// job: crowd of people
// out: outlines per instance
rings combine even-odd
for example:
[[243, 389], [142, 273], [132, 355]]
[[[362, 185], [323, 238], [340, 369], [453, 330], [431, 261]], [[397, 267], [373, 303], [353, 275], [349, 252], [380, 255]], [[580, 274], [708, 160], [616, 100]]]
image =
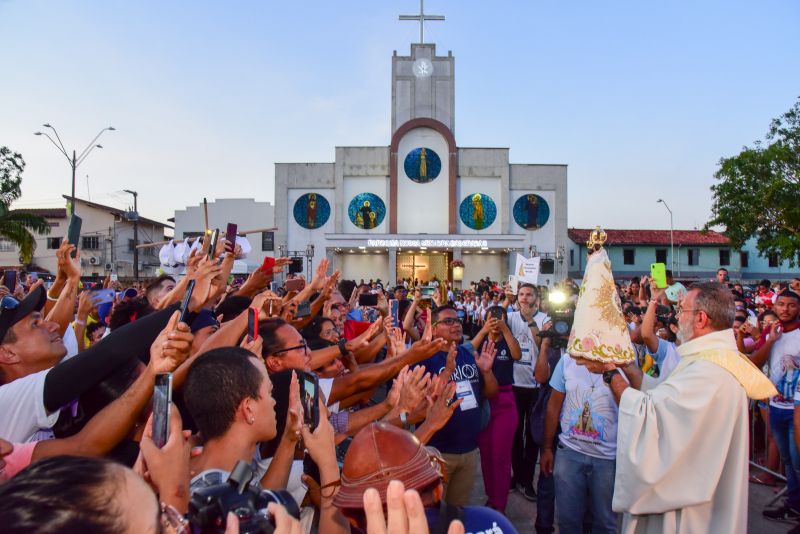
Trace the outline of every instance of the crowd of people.
[[[738, 349], [766, 371], [780, 394], [760, 405], [771, 431], [768, 470], [778, 473], [779, 458], [786, 468], [787, 503], [763, 514], [781, 520], [800, 519], [800, 431], [795, 433], [795, 390], [800, 369], [800, 280], [775, 288], [765, 280], [751, 294], [719, 272], [716, 282], [686, 288], [667, 273], [668, 288], [658, 288], [645, 276], [617, 284], [623, 315], [636, 351], [635, 361], [613, 377], [605, 369], [571, 359], [565, 348], [568, 334], [553, 327], [556, 319], [568, 322], [579, 292], [573, 283], [560, 284], [561, 299], [546, 298], [547, 288], [479, 280], [460, 291], [446, 281], [400, 280], [393, 288], [378, 281], [343, 281], [324, 258], [309, 279], [282, 273], [291, 262], [284, 257], [238, 281], [231, 273], [236, 251], [223, 239], [215, 252], [194, 251], [180, 280], [166, 274], [146, 284], [122, 285], [109, 279], [95, 285], [81, 284], [79, 254], [66, 242], [58, 250], [58, 272], [50, 287], [30, 277], [0, 291], [0, 520], [3, 532], [307, 532], [517, 532], [504, 514], [511, 491], [536, 504], [536, 532], [618, 532], [621, 508], [635, 514], [655, 513], [632, 476], [626, 491], [619, 491], [618, 449], [623, 389], [653, 390], [681, 366], [680, 343], [733, 328]], [[167, 438], [161, 443], [154, 425], [154, 387], [169, 373], [171, 393]], [[706, 518], [734, 531], [747, 507], [728, 518]], [[486, 501], [472, 506], [480, 473]], [[775, 483], [766, 472], [753, 475], [758, 483]]]

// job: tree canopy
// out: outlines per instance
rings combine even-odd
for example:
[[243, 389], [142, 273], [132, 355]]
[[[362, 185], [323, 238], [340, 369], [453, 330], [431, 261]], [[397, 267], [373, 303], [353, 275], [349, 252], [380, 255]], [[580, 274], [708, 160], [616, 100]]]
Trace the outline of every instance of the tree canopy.
[[756, 237], [759, 253], [763, 256], [774, 253], [782, 260], [788, 260], [792, 266], [797, 264], [800, 250], [800, 156], [800, 97], [791, 109], [771, 122], [766, 138], [766, 143], [757, 140], [752, 148], [745, 146], [738, 155], [721, 159], [715, 177], [719, 182], [711, 187], [713, 195], [712, 219], [706, 224], [706, 228], [721, 225], [734, 247], [741, 248], [749, 238]]
[[30, 263], [36, 246], [35, 237], [31, 232], [32, 230], [40, 234], [48, 234], [50, 230], [49, 224], [45, 218], [34, 214], [11, 210], [11, 204], [21, 196], [22, 173], [25, 167], [25, 162], [21, 155], [4, 146], [0, 146], [0, 237], [7, 239], [14, 243], [20, 249], [20, 262], [25, 263]]

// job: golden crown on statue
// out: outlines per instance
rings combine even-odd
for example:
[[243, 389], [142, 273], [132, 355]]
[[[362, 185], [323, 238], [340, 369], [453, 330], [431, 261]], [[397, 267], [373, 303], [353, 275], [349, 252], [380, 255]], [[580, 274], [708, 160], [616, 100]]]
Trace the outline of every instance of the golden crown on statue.
[[602, 230], [601, 226], [597, 226], [591, 233], [586, 243], [588, 249], [591, 251], [597, 250], [603, 246], [607, 238], [606, 232]]

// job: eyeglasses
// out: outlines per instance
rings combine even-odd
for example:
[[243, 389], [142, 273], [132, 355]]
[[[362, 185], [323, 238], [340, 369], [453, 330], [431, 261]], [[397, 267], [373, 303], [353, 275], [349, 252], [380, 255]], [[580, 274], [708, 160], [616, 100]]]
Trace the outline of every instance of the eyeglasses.
[[305, 351], [304, 352], [308, 353], [308, 346], [305, 340], [300, 344], [295, 346], [274, 351], [271, 353], [274, 355], [285, 352], [287, 352], [299, 349], [303, 349]]
[[676, 310], [677, 314], [680, 314], [684, 312], [693, 312], [704, 311], [702, 310], [696, 309], [684, 308], [679, 304], [676, 306]]
[[328, 336], [333, 334], [337, 334], [338, 336], [338, 330], [335, 328], [331, 328], [323, 330], [320, 332], [320, 336]]
[[456, 324], [462, 324], [462, 320], [458, 318], [445, 318], [441, 320], [434, 322], [434, 325], [443, 324], [447, 326], [452, 326]]

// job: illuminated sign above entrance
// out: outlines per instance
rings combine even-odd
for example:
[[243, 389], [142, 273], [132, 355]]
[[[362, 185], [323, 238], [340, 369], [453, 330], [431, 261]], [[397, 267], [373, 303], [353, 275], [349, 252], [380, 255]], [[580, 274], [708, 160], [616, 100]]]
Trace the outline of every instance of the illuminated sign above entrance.
[[417, 248], [424, 247], [441, 248], [445, 247], [462, 248], [488, 248], [488, 240], [469, 240], [447, 239], [414, 240], [380, 239], [371, 239], [367, 241], [367, 247], [390, 248], [395, 248], [399, 247], [406, 248]]

